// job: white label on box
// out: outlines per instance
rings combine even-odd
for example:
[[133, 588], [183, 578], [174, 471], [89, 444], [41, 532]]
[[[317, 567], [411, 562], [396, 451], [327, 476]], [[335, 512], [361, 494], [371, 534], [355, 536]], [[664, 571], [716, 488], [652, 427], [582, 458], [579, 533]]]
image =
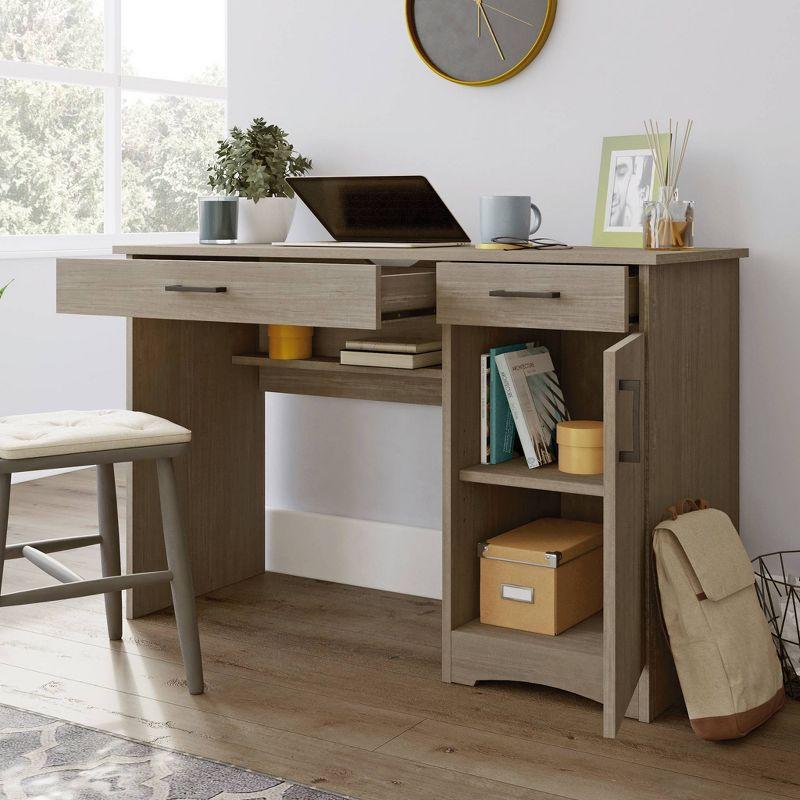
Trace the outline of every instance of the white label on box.
[[508, 584], [501, 584], [501, 598], [520, 602], [533, 603], [534, 593], [533, 587], [525, 587]]

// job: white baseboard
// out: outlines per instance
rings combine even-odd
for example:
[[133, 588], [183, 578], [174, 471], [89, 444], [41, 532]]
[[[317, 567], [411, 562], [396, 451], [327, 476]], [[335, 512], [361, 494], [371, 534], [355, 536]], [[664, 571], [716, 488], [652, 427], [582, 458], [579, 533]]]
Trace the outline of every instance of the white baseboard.
[[[268, 508], [266, 516], [266, 569], [270, 571], [424, 597], [441, 599], [442, 563], [441, 531], [397, 524], [299, 511]], [[14, 482], [20, 482], [85, 468], [85, 467], [22, 473], [13, 476]]]
[[441, 598], [442, 561], [441, 531], [381, 522], [290, 510], [267, 508], [266, 570], [294, 575], [432, 598]]

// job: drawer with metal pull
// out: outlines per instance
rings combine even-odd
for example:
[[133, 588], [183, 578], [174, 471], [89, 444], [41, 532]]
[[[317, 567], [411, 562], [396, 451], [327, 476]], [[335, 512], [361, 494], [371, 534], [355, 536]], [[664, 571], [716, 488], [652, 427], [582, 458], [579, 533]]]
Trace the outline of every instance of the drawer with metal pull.
[[624, 332], [629, 330], [631, 314], [636, 310], [637, 281], [628, 277], [628, 267], [623, 265], [571, 265], [472, 263], [438, 263], [437, 268], [437, 323], [442, 324]]
[[388, 269], [371, 264], [355, 263], [236, 262], [113, 258], [66, 258], [57, 260], [57, 311], [67, 313], [207, 321], [301, 325], [338, 328], [379, 329], [383, 320], [432, 310], [435, 305], [435, 278], [432, 268]]

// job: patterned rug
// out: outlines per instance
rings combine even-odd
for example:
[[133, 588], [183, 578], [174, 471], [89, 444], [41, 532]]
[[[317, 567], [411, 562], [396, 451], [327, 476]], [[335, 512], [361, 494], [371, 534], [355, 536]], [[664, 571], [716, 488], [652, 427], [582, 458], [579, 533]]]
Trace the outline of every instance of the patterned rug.
[[145, 800], [342, 800], [341, 795], [334, 795], [234, 766], [162, 749], [56, 719], [0, 705], [0, 800]]

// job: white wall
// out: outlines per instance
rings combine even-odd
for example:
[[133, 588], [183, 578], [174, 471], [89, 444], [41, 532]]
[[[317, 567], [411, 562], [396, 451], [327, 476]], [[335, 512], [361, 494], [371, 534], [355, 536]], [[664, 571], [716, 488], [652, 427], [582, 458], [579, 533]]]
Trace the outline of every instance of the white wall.
[[[537, 60], [519, 76], [492, 88], [463, 88], [438, 78], [421, 64], [406, 35], [403, 3], [395, 1], [235, 0], [229, 3], [230, 122], [241, 124], [260, 114], [288, 129], [300, 151], [314, 159], [317, 173], [422, 173], [428, 175], [471, 234], [477, 234], [477, 197], [483, 193], [532, 193], [544, 212], [543, 234], [580, 244], [590, 242], [601, 137], [641, 132], [643, 117], [694, 117], [695, 130], [684, 168], [682, 195], [697, 200], [698, 244], [749, 246], [753, 255], [742, 268], [742, 529], [752, 552], [797, 545], [795, 500], [800, 451], [800, 372], [797, 368], [800, 230], [798, 222], [797, 96], [799, 4], [792, 0], [756, 4], [742, 0], [673, 0], [660, 4], [626, 0], [561, 0], [551, 38]], [[436, 409], [284, 397], [269, 400], [269, 505], [432, 527], [440, 526], [440, 421]], [[293, 231], [294, 238], [320, 237], [320, 229], [302, 213]]]
[[[12, 258], [0, 256], [0, 287], [13, 278], [14, 282], [0, 301], [0, 416], [63, 409], [108, 408], [125, 407], [125, 323], [123, 319], [55, 314], [55, 267], [53, 257]], [[38, 477], [35, 473], [19, 474], [15, 479]]]

